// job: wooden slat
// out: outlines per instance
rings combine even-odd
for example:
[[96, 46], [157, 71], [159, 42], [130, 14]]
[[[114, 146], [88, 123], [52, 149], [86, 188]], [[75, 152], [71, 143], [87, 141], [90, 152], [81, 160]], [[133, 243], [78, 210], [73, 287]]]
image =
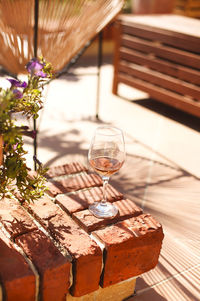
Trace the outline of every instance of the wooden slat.
[[123, 31], [127, 33], [150, 40], [158, 40], [164, 43], [166, 42], [170, 45], [179, 48], [184, 49], [198, 53], [200, 52], [200, 33], [199, 29], [200, 25], [200, 20], [192, 19], [188, 17], [173, 14], [167, 15], [160, 14], [162, 15], [147, 15], [141, 16], [125, 15], [121, 15], [118, 20], [122, 25]]
[[180, 37], [185, 38], [189, 40], [193, 40], [198, 42], [199, 37], [200, 39], [199, 25], [200, 21], [198, 20], [185, 17], [172, 14], [143, 15], [138, 16], [128, 14], [130, 15], [123, 15], [118, 19], [121, 20], [122, 24], [128, 24], [133, 27], [137, 24], [141, 26], [141, 24], [144, 29], [152, 28], [153, 31], [165, 34], [173, 35], [177, 37]]
[[186, 95], [196, 99], [200, 101], [200, 87], [195, 86], [187, 83], [188, 82], [181, 81], [178, 79], [173, 78], [166, 75], [149, 69], [143, 66], [135, 65], [137, 64], [132, 64], [122, 61], [121, 61], [119, 65], [119, 72], [124, 72], [124, 73], [129, 75], [135, 77], [153, 84], [159, 87], [161, 87], [179, 94]]
[[185, 16], [192, 17], [200, 17], [200, 1], [190, 0], [177, 0], [175, 6], [174, 13], [180, 14], [184, 14]]
[[188, 3], [187, 8], [194, 9], [192, 8], [196, 9], [195, 8], [199, 9], [200, 7], [200, 2], [198, 1], [192, 1]]
[[[126, 18], [120, 17], [118, 21], [118, 25], [120, 29], [117, 39], [118, 45], [115, 50], [114, 73], [113, 88], [113, 93], [117, 95], [118, 84], [123, 83], [148, 93], [151, 97], [155, 99], [194, 115], [200, 117], [200, 57], [196, 54], [200, 52], [200, 33], [199, 29], [200, 23], [197, 19], [194, 21], [190, 18], [178, 16], [166, 16], [157, 15], [153, 16], [130, 17]], [[172, 19], [172, 24], [169, 23]]]
[[185, 7], [188, 1], [186, 0], [176, 0], [175, 2], [175, 6], [179, 6], [180, 8], [180, 6]]
[[119, 49], [120, 55], [120, 59], [124, 60], [141, 65], [143, 65], [151, 69], [156, 70], [163, 73], [174, 77], [197, 85], [200, 85], [200, 72], [197, 71], [191, 68], [184, 67], [174, 63], [168, 62], [168, 61], [153, 57], [151, 55], [147, 55], [140, 52], [122, 47]]
[[186, 0], [189, 5], [192, 5], [196, 3], [196, 4], [200, 5], [200, 4], [199, 0]]
[[194, 7], [195, 9], [196, 7], [199, 8], [200, 6], [200, 1], [198, 0], [176, 0], [175, 5], [175, 7], [182, 7], [186, 9], [189, 9]]
[[189, 98], [185, 97], [158, 87], [141, 80], [133, 78], [129, 76], [119, 73], [118, 78], [118, 82], [123, 83], [141, 90], [147, 93], [153, 98], [157, 100], [173, 106], [174, 107], [178, 109], [180, 109], [195, 116], [200, 117], [200, 103], [198, 102], [193, 101]]
[[156, 32], [152, 26], [147, 29], [144, 27], [143, 29], [141, 25], [139, 26], [138, 24], [134, 24], [134, 27], [133, 27], [123, 24], [122, 27], [123, 32], [127, 34], [143, 38], [148, 40], [159, 41], [178, 48], [188, 50], [196, 53], [200, 53], [200, 47], [199, 49], [200, 41], [196, 39], [193, 40], [193, 37], [187, 38], [189, 37], [179, 37], [177, 33], [173, 35], [166, 32], [164, 33], [157, 31]]
[[148, 40], [157, 41], [161, 41], [162, 43], [166, 43], [169, 45], [176, 47], [180, 49], [183, 49], [191, 51], [198, 53], [200, 53], [199, 45], [199, 41], [191, 41], [187, 39], [187, 38], [170, 35], [166, 33], [155, 32], [152, 27], [151, 27], [147, 29], [142, 27], [135, 24], [134, 27], [129, 26], [127, 25], [123, 25], [123, 32], [130, 35], [143, 38]]
[[192, 10], [186, 10], [186, 15], [190, 17], [196, 18], [200, 17], [200, 9], [198, 10], [194, 10], [190, 9]]
[[185, 10], [180, 7], [176, 7], [173, 12], [175, 13], [173, 14], [179, 15], [186, 16], [186, 14]]
[[197, 55], [189, 52], [166, 46], [154, 43], [154, 42], [143, 40], [133, 37], [131, 37], [127, 35], [123, 35], [121, 43], [122, 46], [127, 47], [133, 49], [139, 50], [146, 53], [152, 53], [159, 57], [164, 58], [171, 61], [182, 64], [183, 66], [187, 66], [195, 68], [200, 70], [200, 57]]

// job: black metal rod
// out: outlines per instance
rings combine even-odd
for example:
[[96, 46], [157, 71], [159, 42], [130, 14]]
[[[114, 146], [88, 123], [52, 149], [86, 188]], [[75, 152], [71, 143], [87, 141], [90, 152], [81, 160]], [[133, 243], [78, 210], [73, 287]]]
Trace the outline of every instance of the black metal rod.
[[100, 75], [102, 63], [102, 52], [103, 36], [103, 31], [101, 31], [98, 35], [98, 62], [97, 69], [98, 67], [97, 77], [97, 88], [96, 105], [96, 118], [99, 119], [99, 111], [100, 95]]
[[[34, 15], [34, 57], [37, 58], [38, 40], [38, 26], [39, 8], [39, 0], [35, 0]], [[35, 132], [35, 137], [33, 142], [34, 152], [34, 156], [37, 157], [37, 132], [36, 119], [33, 119], [33, 129]], [[34, 168], [36, 171], [37, 166], [36, 161], [34, 161]]]

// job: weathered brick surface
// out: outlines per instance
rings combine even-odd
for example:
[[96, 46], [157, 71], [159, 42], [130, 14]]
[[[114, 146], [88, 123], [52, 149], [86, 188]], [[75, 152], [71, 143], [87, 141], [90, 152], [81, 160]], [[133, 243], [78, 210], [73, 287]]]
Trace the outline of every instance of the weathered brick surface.
[[36, 278], [33, 272], [27, 263], [24, 258], [14, 247], [12, 242], [6, 237], [4, 233], [0, 229], [0, 276], [3, 289], [4, 293], [5, 300], [10, 301], [18, 301], [16, 300], [25, 301], [35, 301], [36, 289]]
[[141, 274], [148, 271], [156, 266], [158, 259], [161, 247], [163, 237], [164, 237], [161, 225], [147, 213], [118, 223], [109, 227], [93, 232], [105, 245], [106, 251], [103, 275], [101, 284], [103, 288], [110, 285]]
[[43, 301], [63, 301], [69, 289], [70, 283], [70, 273], [71, 267], [70, 258], [64, 257], [49, 238], [40, 230], [37, 230], [32, 232], [22, 235], [16, 238], [16, 243], [21, 247], [37, 269], [41, 277], [40, 286], [40, 292]]
[[91, 292], [98, 289], [102, 265], [102, 252], [99, 246], [91, 239], [89, 235], [76, 224], [70, 217], [47, 197], [45, 197], [35, 203], [28, 205], [29, 209], [56, 241], [62, 246], [68, 250], [73, 259], [73, 286], [70, 292], [75, 296], [80, 296]]
[[[117, 191], [109, 184], [107, 191], [108, 202], [114, 202], [120, 213], [113, 219], [97, 219], [88, 210], [89, 205], [102, 199], [103, 195], [101, 178], [94, 174], [87, 174], [83, 167], [76, 163], [52, 168], [49, 173], [49, 191], [50, 195], [57, 198], [51, 199], [46, 195], [34, 203], [23, 202], [23, 206], [15, 200], [3, 199], [0, 203], [0, 220], [13, 239], [24, 251], [37, 269], [40, 276], [40, 294], [45, 301], [66, 300], [66, 295], [71, 298], [94, 296], [99, 292], [99, 282], [104, 289], [113, 284], [118, 284], [122, 281], [141, 274], [153, 268], [157, 264], [163, 237], [162, 227], [148, 214], [142, 214], [142, 210], [135, 205], [131, 200], [123, 199], [123, 195]], [[0, 240], [0, 275], [1, 283], [8, 295], [6, 300], [31, 300], [36, 291], [35, 276], [22, 255], [15, 250], [12, 242], [6, 242]], [[51, 238], [43, 232], [34, 219], [38, 221], [48, 232]], [[70, 288], [70, 267], [72, 271], [72, 285]], [[60, 248], [69, 254], [65, 256], [60, 253]], [[55, 245], [52, 240], [59, 246], [59, 250]], [[13, 272], [15, 265], [17, 273]], [[0, 237], [5, 235], [0, 232]], [[10, 248], [7, 254], [8, 244]], [[100, 249], [104, 246], [104, 250]]]
[[5, 199], [0, 200], [0, 220], [6, 229], [8, 231], [12, 238], [14, 238], [19, 235], [22, 234], [32, 231], [37, 228], [33, 220], [28, 214], [22, 206], [21, 208], [21, 206], [17, 200], [3, 198]]
[[47, 183], [48, 191], [47, 191], [51, 196], [55, 197], [56, 195], [70, 192], [75, 191], [82, 189], [87, 188], [98, 186], [102, 186], [102, 180], [98, 175], [94, 174], [84, 174], [82, 175], [72, 176], [68, 178], [63, 179], [49, 182]]
[[97, 218], [88, 210], [81, 211], [73, 214], [73, 218], [88, 232], [92, 232], [93, 231], [114, 223], [142, 214], [142, 209], [137, 206], [134, 202], [128, 199], [124, 199], [126, 200], [120, 200], [115, 202], [114, 204], [119, 210], [119, 214], [115, 217], [111, 219], [101, 219]]
[[[103, 187], [95, 187], [90, 189], [82, 191], [76, 194], [66, 195], [58, 195], [56, 198], [56, 203], [58, 203], [63, 209], [64, 210], [70, 214], [83, 210], [88, 208], [89, 205], [95, 203], [93, 202], [98, 202], [102, 200], [103, 196]], [[123, 198], [123, 195], [110, 185], [108, 185], [107, 188], [107, 199], [109, 202], [113, 202], [119, 200]]]
[[68, 175], [83, 172], [88, 170], [88, 168], [82, 164], [78, 162], [73, 162], [73, 163], [62, 165], [57, 166], [53, 167], [50, 167], [45, 176], [48, 178], [51, 178], [59, 176]]

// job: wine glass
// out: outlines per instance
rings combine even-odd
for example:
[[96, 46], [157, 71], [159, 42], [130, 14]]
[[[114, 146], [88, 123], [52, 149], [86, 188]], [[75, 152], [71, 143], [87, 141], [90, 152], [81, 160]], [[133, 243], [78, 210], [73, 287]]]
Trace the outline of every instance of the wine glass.
[[118, 171], [122, 166], [124, 162], [125, 158], [125, 148], [123, 132], [118, 128], [110, 126], [99, 126], [96, 130], [94, 135], [89, 149], [88, 156], [89, 163], [96, 173], [97, 173], [102, 177], [103, 183], [103, 198], [101, 202], [95, 203], [89, 206], [90, 212], [95, 216], [99, 218], [112, 218], [118, 214], [118, 209], [111, 203], [107, 202], [106, 195], [106, 187], [108, 183], [110, 176]]

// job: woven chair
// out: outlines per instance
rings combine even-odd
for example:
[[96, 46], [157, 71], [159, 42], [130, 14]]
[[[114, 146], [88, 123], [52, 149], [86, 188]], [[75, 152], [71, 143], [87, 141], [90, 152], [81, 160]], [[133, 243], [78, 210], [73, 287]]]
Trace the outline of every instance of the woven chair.
[[[61, 70], [84, 46], [89, 41], [96, 35], [119, 13], [123, 6], [125, 0], [39, 0], [38, 34], [37, 45], [37, 56], [43, 56], [47, 61], [51, 62], [55, 71]], [[0, 63], [5, 69], [14, 74], [23, 73], [25, 64], [34, 56], [34, 39], [35, 13], [35, 0], [0, 0]]]

